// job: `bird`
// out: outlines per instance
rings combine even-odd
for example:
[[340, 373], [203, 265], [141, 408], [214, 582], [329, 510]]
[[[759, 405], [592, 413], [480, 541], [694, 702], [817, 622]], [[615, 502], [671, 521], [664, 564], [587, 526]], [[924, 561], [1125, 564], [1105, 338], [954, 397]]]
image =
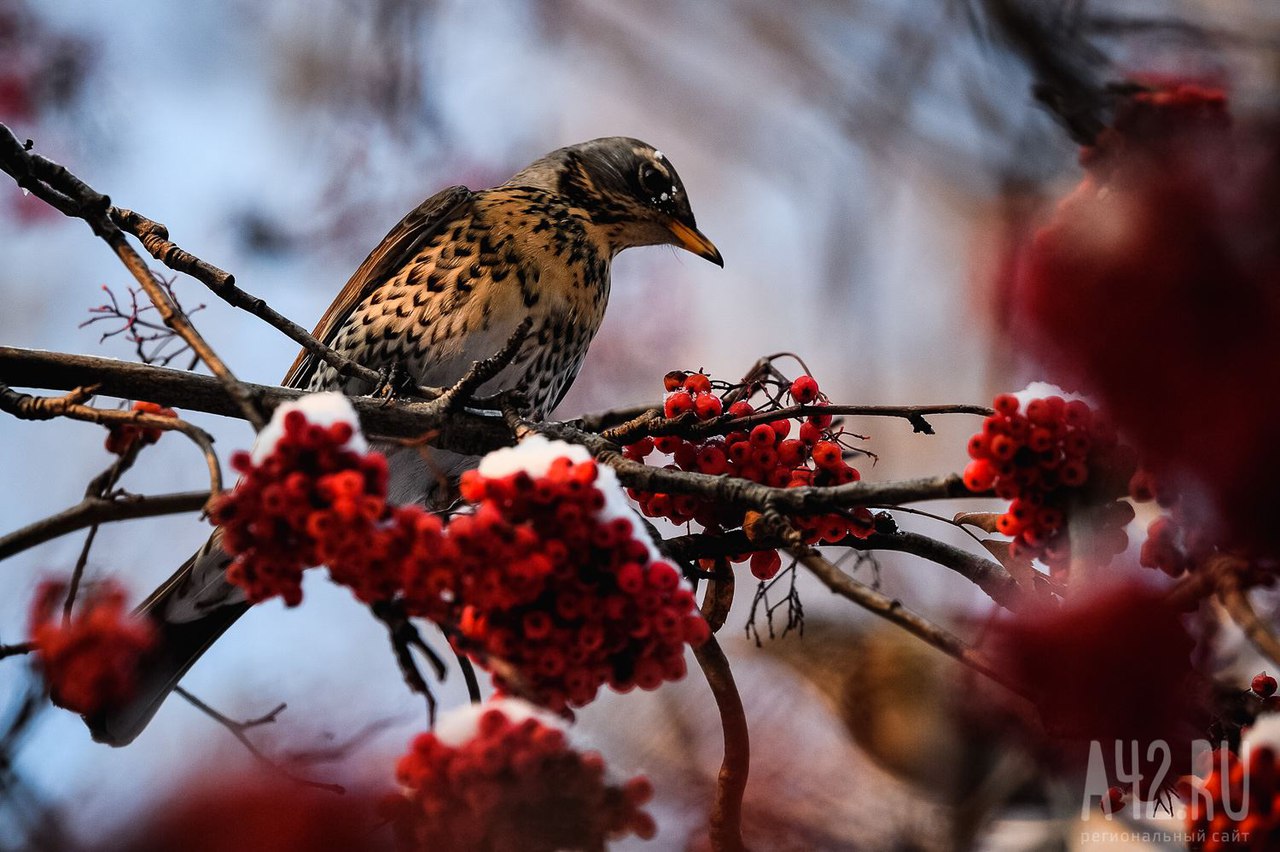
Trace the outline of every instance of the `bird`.
[[[611, 260], [621, 251], [638, 246], [675, 245], [723, 267], [720, 251], [698, 228], [683, 183], [664, 153], [637, 139], [615, 135], [552, 150], [497, 187], [478, 191], [454, 185], [428, 198], [396, 224], [356, 270], [318, 322], [312, 336], [346, 356], [385, 375], [400, 374], [425, 386], [447, 387], [458, 381], [474, 362], [496, 354], [527, 321], [527, 332], [509, 365], [475, 391], [478, 397], [512, 389], [524, 392], [533, 419], [544, 419], [559, 403], [577, 375], [602, 320], [609, 295]], [[155, 626], [159, 640], [142, 663], [133, 698], [85, 718], [95, 741], [124, 746], [139, 735], [194, 662], [250, 607], [241, 591], [224, 578], [232, 557], [221, 548], [221, 532], [216, 529], [207, 542], [137, 608]], [[479, 461], [475, 457], [383, 443], [373, 445], [388, 455], [388, 498], [397, 503], [425, 503], [440, 497], [440, 485]], [[304, 350], [286, 373], [282, 385], [312, 392], [333, 390], [359, 396], [381, 390], [367, 380], [344, 378], [330, 365]]]

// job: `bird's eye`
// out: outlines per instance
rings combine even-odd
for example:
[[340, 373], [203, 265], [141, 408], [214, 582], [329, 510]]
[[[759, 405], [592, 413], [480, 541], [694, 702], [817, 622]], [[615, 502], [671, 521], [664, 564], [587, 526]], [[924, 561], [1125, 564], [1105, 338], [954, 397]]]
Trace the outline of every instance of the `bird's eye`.
[[645, 194], [655, 200], [671, 192], [671, 180], [666, 174], [650, 163], [645, 163], [640, 168], [638, 177], [640, 187]]

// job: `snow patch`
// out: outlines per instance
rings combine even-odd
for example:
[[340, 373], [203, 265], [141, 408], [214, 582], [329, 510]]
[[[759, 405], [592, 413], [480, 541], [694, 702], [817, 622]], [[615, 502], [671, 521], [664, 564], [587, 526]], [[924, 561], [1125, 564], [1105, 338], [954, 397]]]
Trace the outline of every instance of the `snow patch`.
[[[478, 472], [486, 478], [500, 478], [522, 471], [535, 478], [546, 476], [554, 459], [565, 457], [577, 464], [594, 458], [584, 446], [551, 439], [534, 432], [514, 447], [500, 449], [487, 454], [480, 463]], [[607, 520], [624, 518], [631, 523], [634, 537], [645, 544], [649, 552], [651, 561], [668, 561], [657, 548], [645, 524], [633, 509], [613, 469], [599, 463], [596, 487], [604, 494], [605, 504], [600, 513], [601, 518]]]
[[252, 461], [258, 465], [271, 454], [284, 434], [284, 419], [292, 411], [301, 411], [310, 423], [325, 427], [341, 422], [349, 423], [353, 428], [352, 436], [343, 447], [353, 452], [363, 453], [368, 451], [368, 444], [361, 431], [358, 417], [348, 397], [338, 392], [321, 392], [304, 396], [295, 401], [284, 404], [276, 408], [270, 421], [257, 436], [251, 454]]
[[498, 710], [511, 722], [517, 724], [529, 718], [534, 718], [542, 724], [566, 732], [566, 725], [560, 718], [521, 699], [505, 697], [491, 699], [479, 704], [467, 704], [443, 714], [432, 731], [442, 744], [459, 749], [476, 736], [480, 718], [490, 710]]
[[1030, 401], [1055, 396], [1061, 397], [1065, 401], [1082, 401], [1094, 406], [1088, 398], [1080, 394], [1070, 393], [1055, 385], [1041, 381], [1030, 383], [1026, 388], [1012, 395], [1019, 401], [1021, 407], [1025, 412], [1025, 408]]

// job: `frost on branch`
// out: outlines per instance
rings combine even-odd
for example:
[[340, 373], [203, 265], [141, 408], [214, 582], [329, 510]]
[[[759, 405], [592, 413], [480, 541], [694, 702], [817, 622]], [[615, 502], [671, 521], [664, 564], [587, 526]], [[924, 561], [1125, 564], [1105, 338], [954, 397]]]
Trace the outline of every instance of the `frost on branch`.
[[390, 803], [403, 848], [462, 852], [468, 850], [543, 852], [602, 849], [608, 839], [634, 834], [646, 839], [656, 832], [652, 818], [639, 808], [652, 796], [649, 782], [640, 775], [620, 783], [610, 780], [600, 754], [576, 750], [559, 721], [522, 701], [501, 698], [475, 707], [468, 706], [444, 717], [435, 732], [419, 734], [396, 770], [406, 794]]
[[133, 617], [128, 611], [123, 590], [111, 582], [98, 583], [86, 588], [80, 598], [76, 612], [68, 622], [62, 618], [62, 602], [67, 594], [64, 583], [49, 581], [39, 587], [31, 610], [29, 636], [36, 650], [38, 664], [54, 703], [76, 713], [91, 714], [128, 700], [136, 687], [139, 660], [155, 641], [154, 630], [147, 621]]

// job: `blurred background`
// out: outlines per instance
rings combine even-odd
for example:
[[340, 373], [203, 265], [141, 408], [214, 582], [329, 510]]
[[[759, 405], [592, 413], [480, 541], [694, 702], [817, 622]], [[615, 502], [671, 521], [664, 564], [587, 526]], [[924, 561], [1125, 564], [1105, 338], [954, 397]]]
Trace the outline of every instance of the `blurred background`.
[[[724, 271], [670, 249], [637, 249], [618, 258], [607, 319], [562, 416], [659, 399], [666, 370], [706, 368], [715, 378], [736, 379], [762, 354], [797, 352], [835, 401], [867, 403], [983, 403], [1036, 377], [1003, 342], [1000, 273], [1006, 245], [1078, 178], [1074, 142], [1089, 131], [1095, 86], [1136, 71], [1225, 81], [1248, 96], [1268, 91], [1276, 17], [1263, 4], [1188, 2], [1041, 3], [881, 0], [703, 0], [487, 2], [413, 0], [133, 1], [126, 16], [114, 3], [0, 1], [0, 120], [116, 202], [168, 225], [174, 241], [235, 275], [240, 285], [309, 327], [363, 257], [406, 210], [445, 185], [492, 186], [550, 149], [602, 135], [635, 135], [665, 151], [682, 175], [700, 226], [724, 252]], [[723, 635], [743, 689], [757, 752], [748, 805], [773, 849], [949, 848], [944, 801], [929, 766], [984, 764], [971, 742], [925, 740], [926, 720], [912, 718], [958, 687], [938, 661], [813, 588], [801, 587], [811, 629], [755, 646], [744, 637], [751, 595], [744, 589]], [[254, 733], [266, 752], [281, 759], [322, 748], [332, 753], [300, 770], [324, 780], [387, 787], [391, 763], [421, 722], [420, 703], [404, 689], [380, 626], [317, 572], [295, 612], [271, 602], [252, 611], [185, 679], [188, 689], [233, 718], [249, 718], [287, 701], [279, 721]], [[93, 744], [78, 718], [47, 711], [26, 729], [0, 803], [0, 848], [73, 847], [137, 822], [159, 795], [193, 774], [252, 765], [224, 728], [174, 698], [136, 744], [118, 752]], [[104, 323], [81, 327], [110, 289], [125, 297], [128, 274], [87, 228], [0, 184], [0, 343], [134, 359], [133, 348]], [[610, 696], [581, 712], [581, 730], [621, 767], [646, 770], [655, 781], [660, 835], [648, 848], [681, 849], [697, 841], [721, 747], [708, 691], [696, 676], [653, 695]], [[0, 532], [14, 529], [79, 501], [88, 478], [109, 464], [101, 428], [66, 422], [31, 424], [0, 418]], [[182, 516], [104, 527], [89, 563], [90, 576], [117, 575], [139, 600], [208, 536], [206, 524]], [[181, 279], [174, 290], [208, 339], [243, 380], [276, 384], [296, 352], [290, 340]], [[853, 422], [880, 460], [860, 466], [868, 479], [958, 471], [975, 420], [935, 417], [936, 436], [914, 435], [899, 421]], [[915, 608], [963, 631], [990, 603], [944, 568], [888, 556], [856, 570]], [[34, 583], [71, 570], [83, 538], [73, 534], [4, 562], [0, 642], [20, 641]], [[201, 488], [203, 466], [188, 445], [172, 439], [151, 450], [123, 484], [138, 492]], [[1069, 822], [1026, 822], [984, 839], [991, 848], [1064, 848], [1079, 841]], [[15, 711], [30, 680], [26, 660], [0, 663], [0, 725]], [[251, 441], [245, 423], [202, 417], [224, 455]], [[964, 545], [950, 526], [904, 517], [903, 525]], [[465, 699], [456, 676], [440, 690], [446, 707]]]

